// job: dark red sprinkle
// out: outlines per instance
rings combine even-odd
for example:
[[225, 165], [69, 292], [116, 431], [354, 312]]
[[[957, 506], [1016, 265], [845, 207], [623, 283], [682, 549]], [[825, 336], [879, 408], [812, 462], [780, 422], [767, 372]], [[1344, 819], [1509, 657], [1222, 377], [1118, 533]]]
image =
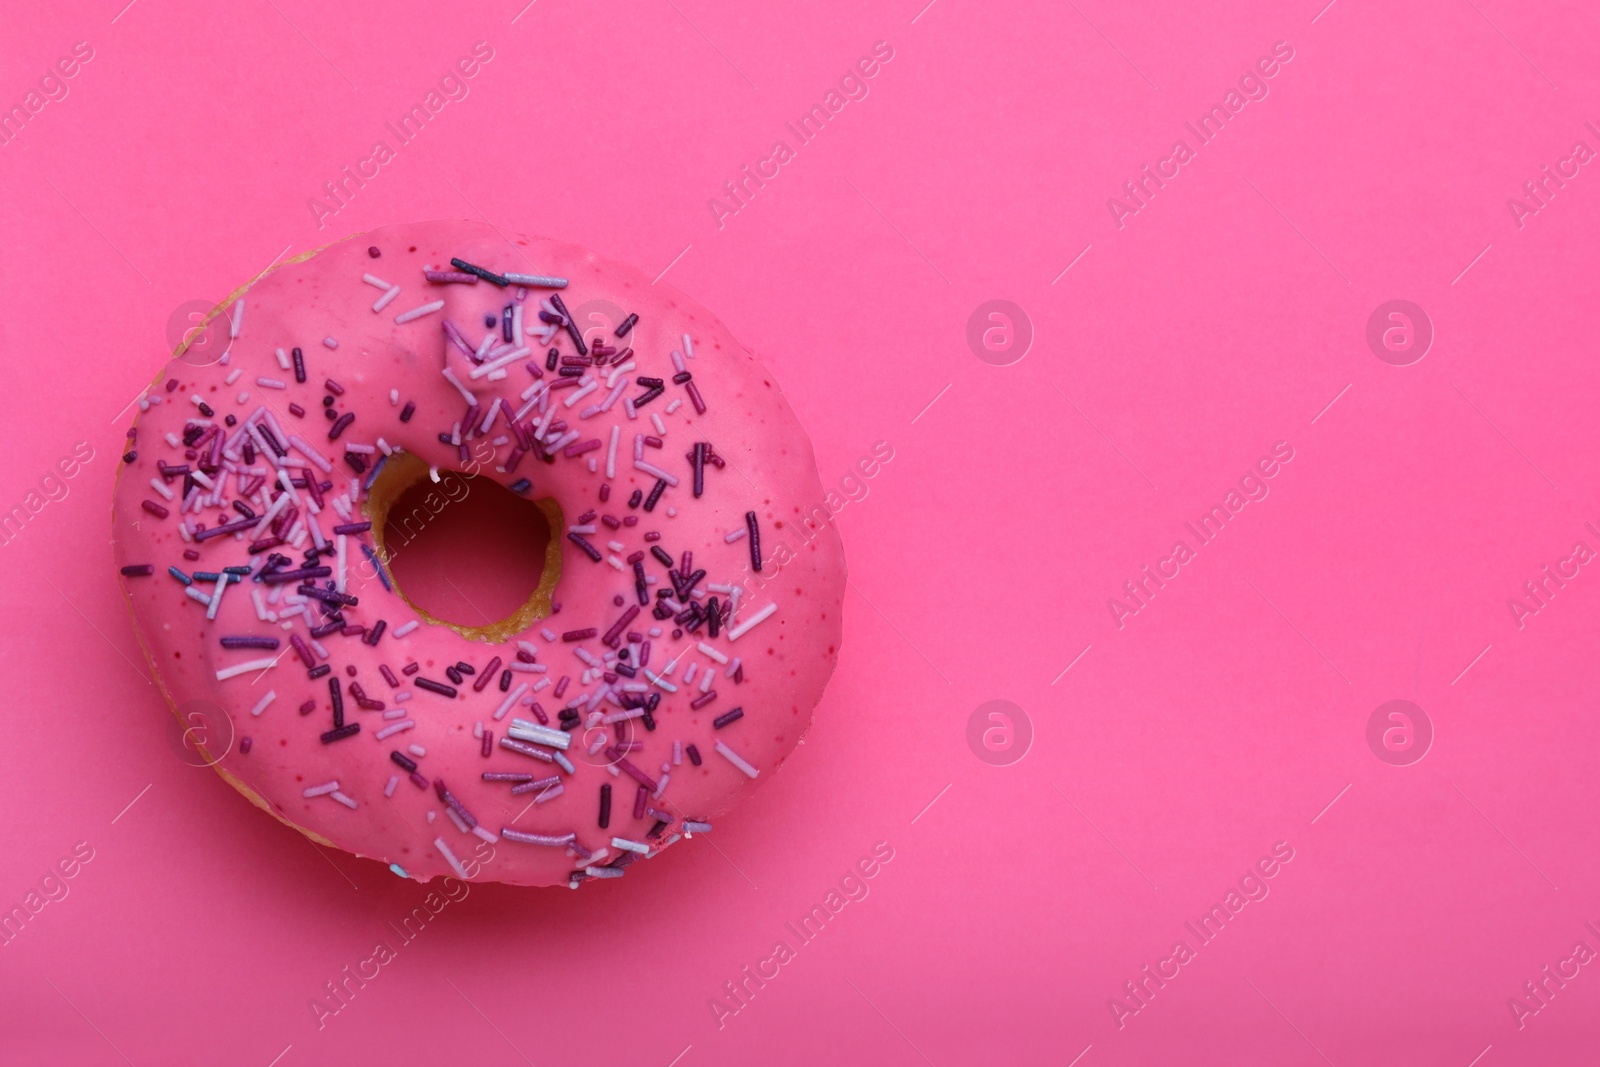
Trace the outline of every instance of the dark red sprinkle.
[[420, 665], [413, 661], [406, 664], [402, 669], [402, 674], [409, 676], [414, 675], [420, 670]]
[[155, 567], [151, 564], [139, 564], [125, 566], [120, 569], [121, 574], [128, 577], [149, 576], [153, 574]]
[[169, 514], [168, 509], [159, 504], [149, 500], [143, 500], [141, 503], [142, 508], [147, 512], [159, 518], [166, 518]]
[[457, 696], [457, 689], [425, 678], [417, 677], [414, 682], [418, 687], [452, 699]]
[[314, 680], [328, 675], [331, 671], [331, 666], [327, 664], [322, 664], [308, 671], [308, 678]]
[[489, 730], [485, 730], [482, 735], [481, 754], [484, 758], [488, 758], [492, 755], [493, 739], [493, 732]]
[[416, 409], [416, 404], [412, 401], [408, 401], [401, 410], [399, 418], [402, 423], [406, 423], [410, 421]]
[[[742, 707], [736, 707], [716, 718], [713, 722], [714, 728], [720, 729], [743, 717], [743, 712]], [[714, 693], [708, 693], [704, 696], [712, 696]]]
[[685, 747], [685, 752], [688, 756], [692, 764], [697, 767], [702, 765], [702, 759], [698, 750], [694, 743]]
[[336, 440], [349, 425], [355, 420], [355, 416], [353, 412], [346, 412], [338, 417], [330, 429], [328, 437], [329, 441]]
[[[568, 532], [567, 536], [568, 540], [577, 545], [593, 562], [598, 563], [604, 559], [602, 553], [580, 535]], [[147, 507], [150, 502], [146, 501]]]
[[646, 787], [640, 784], [636, 792], [633, 809], [633, 818], [638, 819], [643, 817], [651, 791]]
[[377, 246], [369, 246], [367, 253], [370, 257], [375, 259], [381, 257], [381, 252]]
[[309, 699], [299, 706], [299, 712], [302, 716], [310, 714], [316, 708], [316, 701], [313, 699]]
[[509, 668], [501, 672], [499, 683], [499, 688], [501, 692], [508, 692], [512, 678], [512, 672]]
[[658, 479], [655, 485], [646, 499], [643, 505], [646, 512], [652, 512], [654, 508], [659, 500], [667, 485], [665, 479]]
[[599, 828], [604, 829], [609, 828], [612, 791], [612, 785], [603, 783], [600, 790], [600, 800], [598, 824]]
[[295, 379], [297, 383], [306, 383], [307, 377], [302, 349], [298, 347], [292, 348], [292, 359]]
[[745, 516], [748, 533], [749, 547], [752, 569], [756, 572], [762, 571], [762, 560], [760, 548], [760, 536], [757, 516], [754, 511], [748, 511]]
[[353, 736], [360, 731], [361, 726], [359, 722], [347, 724], [325, 732], [321, 736], [322, 744], [327, 744]]
[[415, 772], [418, 766], [414, 760], [397, 750], [393, 750], [390, 754], [390, 760], [408, 772]]
[[474, 682], [472, 687], [475, 692], [481, 692], [493, 680], [495, 671], [500, 667], [502, 661], [499, 656], [495, 656], [485, 667], [482, 673]]
[[586, 640], [597, 636], [598, 632], [597, 628], [593, 627], [570, 631], [566, 631], [562, 635], [563, 642], [576, 642]]
[[253, 739], [248, 736], [241, 738], [240, 745], [240, 750], [241, 754], [248, 754], [251, 750]]
[[380, 664], [379, 669], [380, 673], [388, 684], [393, 688], [399, 688], [400, 682], [389, 667], [385, 664]]

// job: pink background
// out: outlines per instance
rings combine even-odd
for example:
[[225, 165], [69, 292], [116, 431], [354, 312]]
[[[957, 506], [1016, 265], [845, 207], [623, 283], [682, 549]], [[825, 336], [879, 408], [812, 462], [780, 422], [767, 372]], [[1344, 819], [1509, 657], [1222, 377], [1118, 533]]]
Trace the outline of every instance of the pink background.
[[[80, 440], [94, 455], [0, 552], [6, 678], [0, 906], [16, 905], [80, 840], [94, 857], [0, 954], [0, 1060], [94, 1064], [573, 1063], [1169, 1064], [1579, 1064], [1600, 1041], [1600, 972], [1588, 964], [1520, 1027], [1507, 1000], [1583, 943], [1600, 951], [1600, 857], [1595, 850], [1599, 580], [1588, 565], [1520, 628], [1507, 602], [1600, 526], [1600, 372], [1593, 361], [1600, 178], [1589, 165], [1521, 228], [1506, 203], [1581, 140], [1600, 150], [1599, 18], [1578, 0], [1120, 2], [743, 4], [704, 0], [364, 5], [70, 1], [12, 13], [0, 42], [0, 104], [17, 103], [80, 40], [95, 54], [0, 152], [0, 344], [8, 370], [0, 506], [18, 505]], [[380, 223], [472, 217], [581, 242], [655, 271], [712, 309], [770, 364], [812, 434], [824, 483], [836, 484], [882, 440], [895, 454], [838, 517], [852, 568], [843, 659], [806, 745], [746, 809], [618, 883], [542, 891], [475, 886], [320, 1027], [308, 1004], [423, 897], [379, 865], [320, 850], [177, 758], [111, 575], [106, 507], [130, 401], [160, 365], [173, 309], [224, 293], [277, 258]], [[1107, 603], [1280, 440], [1295, 450], [1269, 488], [1119, 630]], [[320, 230], [308, 204], [481, 39], [495, 57]], [[1107, 205], [1281, 40], [1295, 57], [1120, 230]], [[869, 888], [720, 1026], [710, 1004], [879, 841], [894, 851]], [[1215, 940], [1120, 1026], [1110, 1002], [1176, 941], [1280, 840], [1294, 855]], [[1392, 367], [1366, 346], [1368, 315], [1394, 297], [1420, 304], [1437, 335], [1421, 362]], [[1420, 705], [1436, 733], [1425, 759], [1392, 767], [1367, 746], [1368, 716], [1397, 697]], [[994, 367], [967, 346], [968, 316], [995, 297], [1021, 305], [1036, 335], [1022, 360]], [[968, 747], [968, 717], [996, 698], [1022, 707], [1034, 737], [1024, 760], [994, 767]], [[784, 130], [880, 40], [894, 55], [810, 145]], [[707, 201], [781, 137], [796, 156], [720, 229]]]

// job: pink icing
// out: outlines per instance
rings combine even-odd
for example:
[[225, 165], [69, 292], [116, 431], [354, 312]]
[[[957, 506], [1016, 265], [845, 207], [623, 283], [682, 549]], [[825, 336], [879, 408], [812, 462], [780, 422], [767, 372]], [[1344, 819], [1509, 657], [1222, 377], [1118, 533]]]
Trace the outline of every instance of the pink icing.
[[[572, 873], [634, 856], [611, 839], [642, 843], [654, 853], [677, 839], [686, 820], [706, 821], [724, 812], [771, 775], [801, 739], [836, 661], [846, 572], [834, 525], [805, 522], [823, 496], [809, 441], [768, 372], [707, 311], [636, 270], [572, 245], [502, 234], [475, 222], [438, 222], [378, 229], [272, 271], [246, 290], [225, 361], [199, 367], [175, 358], [147, 394], [115, 493], [113, 545], [140, 638], [174, 707], [213, 701], [232, 720], [234, 739], [217, 768], [288, 823], [350, 852], [396, 865], [417, 880], [461, 873], [434, 843], [440, 838], [474, 879], [538, 885], [581, 881]], [[334, 545], [333, 526], [366, 520], [364, 492], [346, 519], [335, 504], [358, 478], [343, 449], [385, 443], [445, 472], [463, 466], [459, 448], [442, 443], [469, 408], [444, 368], [474, 394], [480, 411], [461, 433], [482, 474], [510, 487], [531, 478], [530, 498], [555, 498], [569, 526], [588, 510], [639, 522], [580, 535], [604, 557], [596, 563], [560, 529], [560, 611], [496, 646], [429, 622], [395, 636], [418, 612], [383, 584], [359, 547], [371, 534], [348, 534], [344, 620], [367, 629], [387, 624], [375, 646], [337, 631], [319, 638], [332, 673], [313, 679], [289, 639], [325, 621], [313, 599], [291, 616], [298, 581], [279, 584], [278, 620], [261, 619], [250, 591], [271, 592], [254, 574], [226, 587], [212, 621], [206, 617], [214, 579], [185, 586], [167, 567], [193, 574], [289, 557], [277, 571], [299, 569], [312, 538], [250, 555], [249, 529], [189, 543], [179, 529], [243, 521], [236, 498], [261, 516], [282, 491], [256, 489], [242, 468], [278, 475], [247, 423], [305, 442], [333, 467], [327, 474], [298, 446], [288, 447], [289, 476], [316, 475], [325, 503], [315, 517], [309, 488], [296, 488], [291, 504]], [[608, 398], [616, 357], [583, 373], [599, 383], [569, 407], [575, 389], [550, 392], [545, 405], [580, 434], [548, 464], [529, 454], [505, 471], [519, 437], [507, 421], [545, 363], [547, 348], [577, 354], [565, 330], [543, 346], [537, 337], [539, 301], [555, 292], [573, 315], [607, 301], [606, 326], [628, 311], [639, 319], [625, 338], [591, 328], [586, 335], [633, 351], [624, 389], [609, 409], [579, 417]], [[643, 608], [624, 628], [650, 639], [649, 676], [604, 675], [618, 654], [600, 640], [638, 599], [630, 556], [643, 550], [650, 603], [671, 582], [652, 545], [707, 572], [690, 596], [708, 610], [711, 584], [742, 587], [737, 613], [711, 638], [708, 621], [674, 639], [677, 623]], [[535, 720], [530, 697], [557, 727], [559, 710], [577, 705], [584, 724], [569, 733], [571, 771], [500, 747], [514, 719]], [[539, 686], [494, 719], [509, 696], [495, 679], [477, 692], [467, 676], [452, 699], [417, 687], [415, 677], [447, 684], [445, 666], [516, 660], [519, 640], [532, 643], [546, 672], [514, 671], [510, 688]], [[476, 352], [490, 315], [521, 297], [527, 355], [505, 362], [505, 378], [470, 377], [506, 349], [500, 325], [482, 366], [446, 336], [448, 321]], [[451, 257], [491, 270], [569, 278], [562, 290], [428, 281], [424, 267], [458, 274]], [[656, 816], [633, 817], [637, 784], [609, 746], [589, 756], [588, 744], [621, 730], [642, 746], [622, 759], [664, 788], [647, 806], [673, 817], [655, 836]], [[727, 540], [755, 511], [760, 531], [803, 530], [802, 549], [751, 571], [750, 537]], [[635, 489], [649, 495], [658, 476], [634, 465], [635, 434], [662, 438], [662, 448], [644, 447], [645, 463], [677, 477], [650, 511], [627, 505]], [[536, 805], [484, 771], [560, 777], [561, 793]], [[162, 480], [158, 464], [198, 466], [220, 460], [199, 491], [200, 510], [182, 510], [186, 476]], [[579, 849], [606, 855], [586, 861], [577, 849], [499, 839], [487, 864], [481, 843], [508, 827], [523, 834], [575, 835]], [[638, 717], [589, 729], [589, 708], [608, 716], [659, 693], [650, 731]], [[703, 496], [692, 496], [694, 442], [708, 443], [726, 465], [705, 464]], [[340, 384], [333, 411], [352, 414], [334, 441], [322, 410], [327, 378]], [[220, 455], [204, 439], [187, 459], [182, 436], [206, 421], [221, 427]], [[459, 830], [434, 785], [441, 779], [482, 832]], [[329, 679], [339, 680], [349, 737], [323, 742], [334, 724]], [[623, 398], [644, 397], [638, 377], [662, 379], [664, 391], [630, 417]], [[279, 639], [276, 649], [224, 649], [223, 635]], [[692, 338], [691, 383], [672, 381], [686, 333]], [[403, 720], [358, 707], [350, 681], [388, 710], [405, 709]], [[301, 348], [307, 377], [301, 385], [275, 353]], [[217, 672], [261, 658], [276, 664], [218, 681]], [[613, 787], [609, 828], [597, 826], [601, 785]], [[706, 669], [715, 669], [714, 697], [693, 710]], [[414, 760], [425, 790], [389, 757], [393, 749]], [[362, 280], [369, 273], [402, 290], [375, 312], [386, 291]], [[538, 403], [521, 419], [526, 433], [537, 429], [548, 408]], [[412, 696], [401, 704], [379, 668], [385, 665]], [[504, 402], [487, 434], [475, 432], [497, 396]], [[702, 761], [672, 764], [676, 747], [694, 746]], [[606, 477], [612, 427], [620, 427], [613, 478]], [[404, 313], [442, 299], [444, 307], [397, 324]], [[376, 733], [405, 720], [416, 724], [378, 743]], [[487, 759], [473, 724], [495, 734]], [[602, 665], [587, 680], [578, 649]], [[561, 634], [589, 628], [596, 637], [567, 643]], [[738, 707], [744, 714], [719, 729], [713, 721]], [[302, 795], [337, 780], [338, 794]], [[752, 778], [717, 743], [758, 773]], [[338, 570], [334, 553], [314, 562]], [[560, 699], [552, 682], [571, 677]]]

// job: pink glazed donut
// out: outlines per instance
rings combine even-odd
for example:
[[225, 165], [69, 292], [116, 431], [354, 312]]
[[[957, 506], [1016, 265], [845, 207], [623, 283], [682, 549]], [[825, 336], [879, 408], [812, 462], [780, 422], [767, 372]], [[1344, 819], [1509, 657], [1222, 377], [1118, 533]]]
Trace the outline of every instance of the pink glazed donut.
[[[115, 490], [112, 543], [137, 633], [167, 699], [187, 728], [198, 706], [218, 718], [194, 746], [245, 797], [318, 842], [382, 861], [402, 876], [552, 885], [623, 876], [626, 866], [699, 832], [770, 776], [802, 739], [838, 657], [845, 574], [842, 547], [827, 514], [810, 442], [770, 375], [709, 312], [633, 268], [578, 247], [462, 221], [376, 229], [275, 267], [218, 305], [207, 324], [219, 340], [204, 366], [189, 338], [140, 401]], [[451, 472], [475, 472], [538, 504], [550, 528], [538, 589], [512, 616], [478, 628], [444, 622], [411, 603], [386, 565], [385, 519], [403, 491]]]

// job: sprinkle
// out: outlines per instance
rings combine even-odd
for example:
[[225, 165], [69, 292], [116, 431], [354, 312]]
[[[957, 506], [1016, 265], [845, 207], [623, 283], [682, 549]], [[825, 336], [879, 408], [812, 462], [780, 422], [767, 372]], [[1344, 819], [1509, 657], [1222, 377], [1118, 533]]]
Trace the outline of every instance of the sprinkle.
[[751, 765], [720, 740], [714, 744], [717, 751], [736, 767], [750, 778], [754, 778], [759, 775], [759, 771]]
[[527, 844], [557, 847], [563, 847], [572, 844], [576, 841], [576, 833], [572, 832], [562, 835], [538, 835], [515, 830], [508, 827], [502, 829], [500, 833], [502, 838], [515, 842]]
[[500, 720], [508, 713], [510, 709], [527, 691], [529, 687], [527, 683], [520, 683], [514, 690], [510, 692], [493, 715], [494, 720]]
[[685, 355], [689, 358], [694, 358], [692, 337], [687, 332], [682, 337], [683, 343], [683, 350]]
[[141, 505], [144, 510], [158, 518], [164, 518], [168, 517], [169, 513], [168, 509], [159, 504], [149, 500], [142, 500]]
[[617, 837], [612, 837], [611, 842], [614, 847], [636, 853], [644, 854], [648, 854], [650, 850], [650, 846], [646, 844], [628, 839]]
[[484, 268], [466, 262], [458, 258], [452, 257], [450, 264], [460, 270], [473, 274], [501, 288], [505, 288], [509, 284], [510, 278], [498, 275]]
[[321, 785], [310, 787], [303, 790], [303, 796], [306, 798], [312, 798], [329, 794], [339, 790], [339, 784], [337, 780], [333, 780]]
[[339, 343], [337, 339], [331, 336], [328, 336], [323, 339], [322, 343], [331, 350], [333, 349], [337, 349]]
[[258, 670], [265, 670], [275, 666], [278, 657], [271, 657], [244, 662], [216, 671], [216, 681], [223, 681], [242, 674]]
[[376, 740], [381, 741], [397, 733], [414, 728], [416, 724], [413, 720], [407, 720], [394, 723], [378, 731], [374, 736]]
[[578, 546], [592, 561], [597, 563], [602, 561], [603, 557], [602, 553], [581, 536], [575, 533], [567, 533], [567, 539]]
[[141, 576], [149, 576], [153, 574], [154, 568], [152, 564], [136, 564], [122, 567], [119, 572], [124, 576], [132, 577]]
[[413, 680], [418, 687], [452, 699], [457, 696], [457, 690], [451, 686], [419, 677]]
[[324, 744], [329, 744], [355, 735], [360, 732], [361, 725], [358, 721], [334, 728], [321, 734], [320, 740]]
[[584, 873], [590, 878], [604, 879], [619, 878], [625, 875], [625, 869], [613, 867], [589, 866], [584, 869]]
[[731, 629], [728, 634], [729, 641], [736, 640], [755, 626], [775, 613], [778, 605], [774, 601], [762, 609], [753, 616]]
[[446, 284], [450, 283], [477, 284], [480, 278], [475, 274], [465, 272], [449, 271], [424, 270], [425, 278], [430, 282]]
[[[395, 775], [391, 775], [384, 789], [384, 793], [385, 797], [392, 797], [399, 780], [399, 776]], [[391, 864], [391, 869], [396, 870], [403, 877], [405, 877], [404, 871], [395, 865]]]
[[351, 809], [357, 808], [357, 802], [352, 798], [338, 790], [336, 790], [329, 794], [330, 798], [346, 806]]
[[292, 350], [292, 361], [294, 372], [294, 376], [297, 383], [305, 383], [307, 378], [302, 349], [295, 346]]
[[502, 277], [508, 282], [531, 287], [550, 288], [565, 288], [568, 284], [568, 279], [564, 278], [521, 273], [506, 272]]
[[245, 303], [242, 297], [235, 303], [230, 324], [230, 339], [236, 339], [240, 334]]
[[524, 719], [512, 719], [512, 725], [508, 731], [514, 738], [564, 750], [568, 748], [571, 740], [570, 736], [563, 731], [542, 726]]
[[538, 805], [554, 799], [559, 796], [564, 792], [564, 785], [557, 784], [541, 791], [534, 801]]
[[750, 538], [750, 553], [752, 570], [759, 573], [762, 569], [762, 564], [759, 529], [757, 516], [754, 511], [748, 511], [745, 516], [747, 530]]
[[556, 762], [553, 754], [536, 748], [529, 744], [508, 737], [498, 740], [499, 747], [547, 763]]
[[614, 329], [614, 335], [618, 337], [625, 337], [639, 320], [639, 315], [636, 313], [631, 313]]
[[287, 388], [287, 383], [280, 380], [263, 377], [256, 378], [256, 384], [261, 387], [282, 390]]
[[466, 880], [470, 878], [469, 874], [441, 836], [434, 840], [434, 846], [445, 858], [459, 878]]
[[392, 635], [397, 638], [404, 637], [419, 627], [420, 623], [418, 620], [412, 620], [395, 628]]
[[686, 837], [691, 837], [694, 832], [709, 832], [712, 828], [712, 824], [708, 822], [686, 820], [683, 824], [684, 833]]
[[725, 543], [733, 543], [742, 538], [748, 536], [748, 529], [741, 527], [725, 535]]
[[404, 324], [441, 310], [445, 306], [443, 300], [437, 300], [414, 308], [396, 315], [394, 320], [396, 324]]
[[478, 402], [476, 396], [461, 383], [455, 376], [450, 368], [446, 367], [442, 372], [443, 376], [453, 385], [455, 386], [470, 406], [477, 406]]
[[250, 711], [251, 716], [258, 716], [272, 703], [276, 696], [276, 692], [269, 690], [257, 703]]
[[720, 729], [743, 717], [743, 711], [741, 706], [730, 710], [713, 720], [713, 728]]
[[728, 657], [715, 648], [702, 641], [697, 644], [698, 650], [717, 662], [724, 665], [728, 663]]

